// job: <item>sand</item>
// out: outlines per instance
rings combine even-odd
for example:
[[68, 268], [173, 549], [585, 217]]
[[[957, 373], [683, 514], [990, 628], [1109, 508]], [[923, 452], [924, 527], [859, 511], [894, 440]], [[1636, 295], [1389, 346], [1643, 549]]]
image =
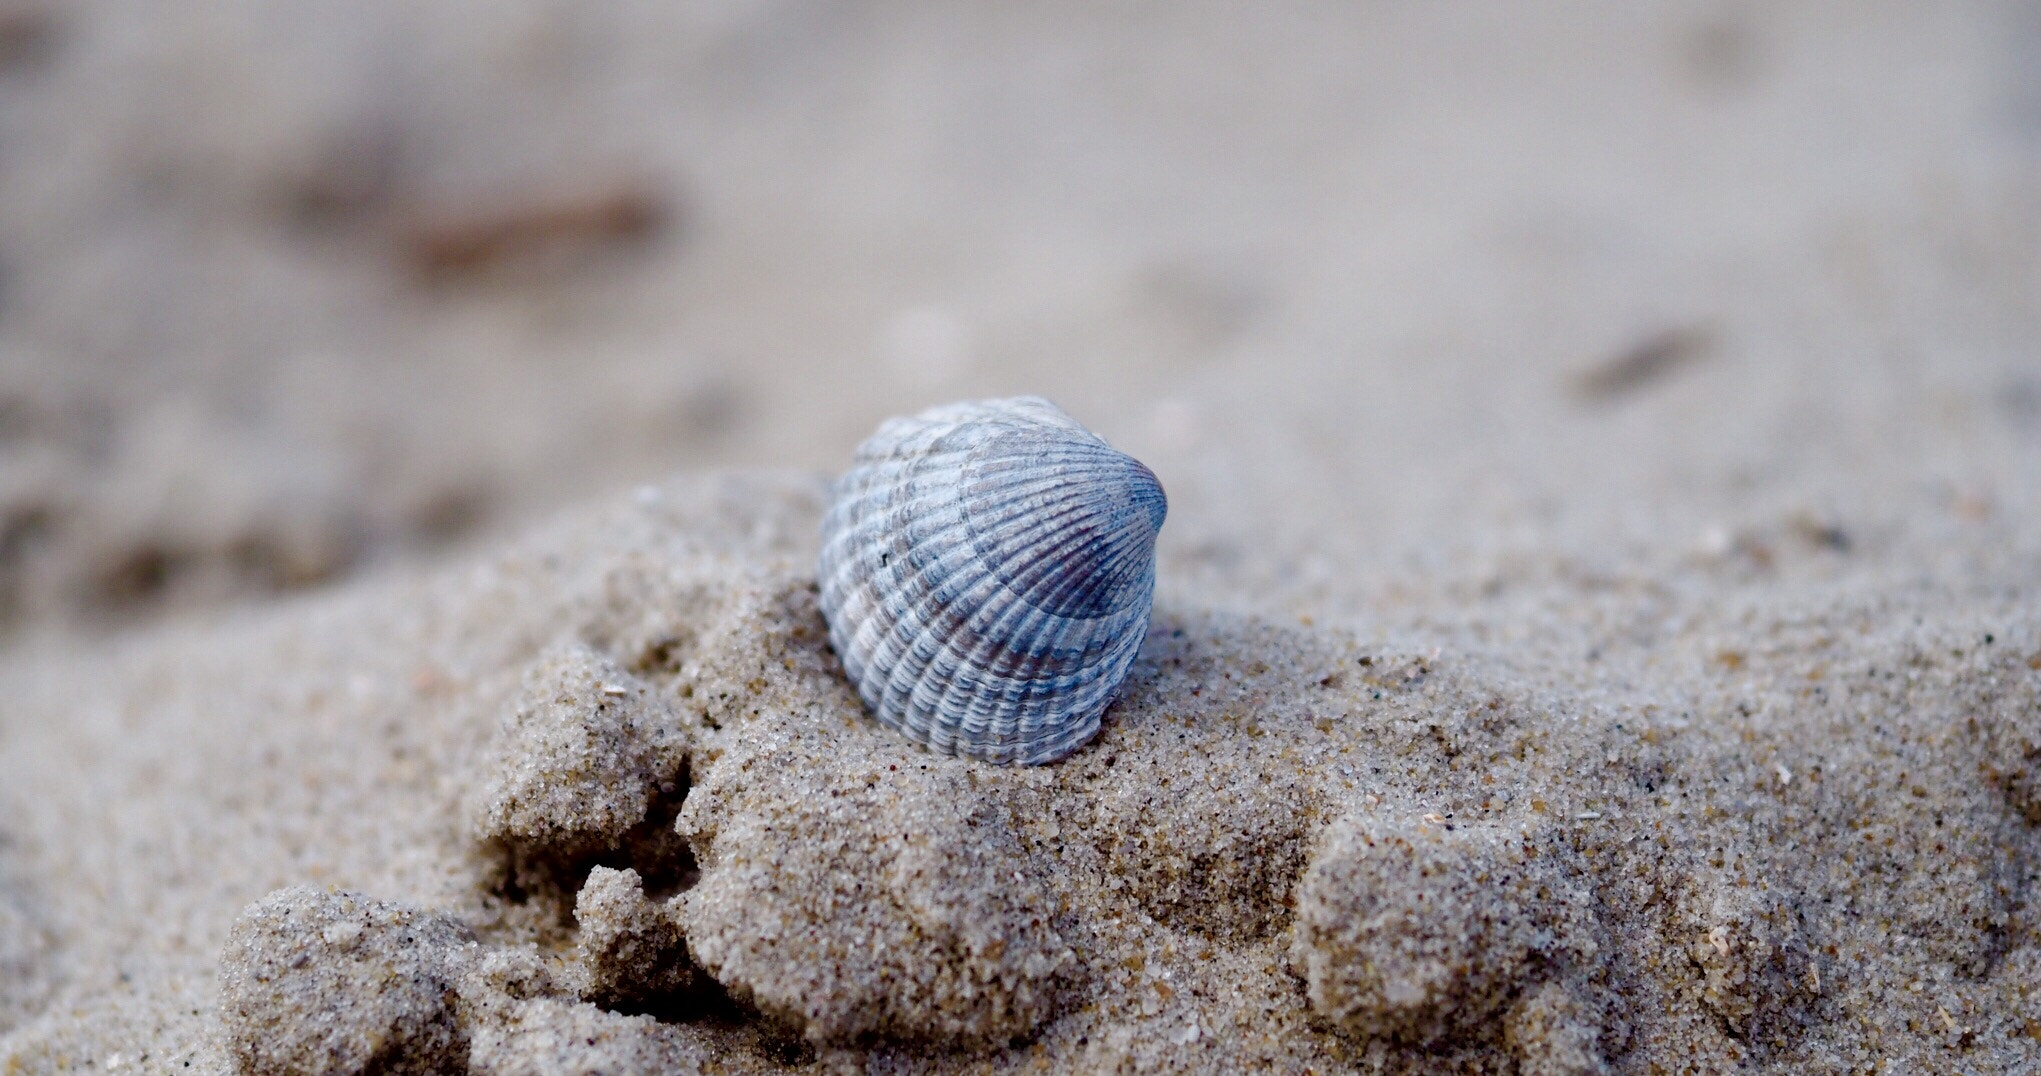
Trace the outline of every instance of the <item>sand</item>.
[[[0, 125], [22, 152], [0, 157], [0, 926], [0, 1072], [733, 1071], [2015, 1072], [2041, 1068], [2041, 616], [2041, 32], [2023, 5], [1659, 5], [1209, 8], [692, 6], [680, 13], [549, 1], [330, 12], [298, 4], [103, 2], [0, 10]], [[1038, 391], [1153, 467], [1170, 494], [1154, 628], [1098, 739], [1059, 765], [1012, 770], [928, 755], [862, 716], [815, 611], [814, 546], [829, 479], [879, 419], [941, 400]]]
[[[1589, 624], [1495, 649], [1473, 628], [1368, 635], [1162, 602], [1143, 657], [1098, 740], [1061, 765], [1007, 769], [926, 754], [863, 718], [827, 647], [809, 566], [823, 485], [813, 477], [760, 475], [680, 480], [553, 526], [471, 563], [353, 588], [168, 642], [151, 635], [84, 660], [50, 655], [11, 675], [10, 786], [13, 833], [106, 837], [10, 852], [9, 895], [26, 983], [6, 1056], [25, 1071], [120, 1063], [253, 1071], [360, 1071], [366, 1062], [522, 1072], [539, 1040], [571, 1071], [786, 1066], [1345, 1069], [1854, 1071], [1890, 1058], [1925, 1069], [2018, 1069], [2041, 1053], [2032, 1028], [2035, 757], [2041, 757], [2041, 637], [2023, 589], [1804, 581], [1779, 597], [1778, 569], [1741, 583], [1719, 564], [1595, 582], [1597, 612], [1652, 645], [1612, 645], [1592, 663], [1560, 656]], [[1539, 601], [1488, 599], [1496, 616], [1529, 619]], [[1543, 599], [1581, 585], [1516, 580]]]

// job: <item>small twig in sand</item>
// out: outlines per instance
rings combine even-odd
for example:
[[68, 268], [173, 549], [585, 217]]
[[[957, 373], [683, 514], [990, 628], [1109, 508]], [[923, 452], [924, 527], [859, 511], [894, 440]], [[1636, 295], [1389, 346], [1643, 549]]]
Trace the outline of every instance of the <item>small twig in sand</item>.
[[642, 181], [610, 181], [577, 187], [535, 191], [474, 206], [437, 205], [419, 213], [399, 228], [399, 240], [407, 260], [423, 277], [443, 278], [481, 273], [510, 260], [561, 247], [589, 248], [646, 239], [668, 221], [671, 210], [652, 184]]
[[1571, 379], [1577, 396], [1590, 402], [1605, 402], [1630, 393], [1704, 357], [1715, 344], [1715, 331], [1705, 326], [1688, 325], [1669, 328], [1652, 333], [1606, 360], [1576, 372]]
[[0, 3], [0, 71], [21, 67], [29, 67], [42, 63], [54, 52], [60, 28], [54, 12], [41, 6], [21, 3]]

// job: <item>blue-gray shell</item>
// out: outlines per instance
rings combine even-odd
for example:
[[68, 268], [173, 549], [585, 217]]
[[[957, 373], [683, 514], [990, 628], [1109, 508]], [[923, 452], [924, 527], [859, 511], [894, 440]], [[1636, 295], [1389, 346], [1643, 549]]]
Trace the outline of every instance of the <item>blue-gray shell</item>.
[[1041, 764], [1058, 760], [1089, 741], [1138, 653], [1147, 632], [1154, 587], [1154, 540], [1167, 512], [1165, 494], [1150, 469], [1085, 429], [1045, 398], [1022, 397], [947, 405], [887, 422], [859, 448], [852, 468], [838, 482], [824, 523], [819, 571], [821, 606], [833, 645], [865, 705], [878, 721], [937, 751], [999, 763]]

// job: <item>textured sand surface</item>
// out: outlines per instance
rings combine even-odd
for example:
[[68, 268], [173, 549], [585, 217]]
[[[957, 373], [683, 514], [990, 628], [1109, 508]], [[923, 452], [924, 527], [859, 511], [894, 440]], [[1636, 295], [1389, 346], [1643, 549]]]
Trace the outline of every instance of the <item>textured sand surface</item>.
[[[817, 480], [760, 476], [679, 481], [435, 575], [377, 583], [114, 657], [112, 674], [55, 656], [10, 672], [10, 758], [38, 760], [10, 781], [13, 833], [110, 835], [59, 854], [17, 849], [9, 901], [55, 945], [23, 961], [64, 1002], [28, 1006], [5, 1044], [10, 1062], [33, 1072], [95, 1061], [307, 1072], [463, 1058], [473, 1071], [520, 1070], [540, 1041], [580, 1065], [635, 1071], [695, 1062], [757, 1072], [827, 1060], [889, 1067], [1378, 1068], [1519, 1071], [1850, 1070], [1893, 1058], [1924, 1069], [2008, 1069], [2041, 1063], [2029, 994], [2041, 964], [2028, 903], [2036, 874], [2035, 759], [2041, 756], [2041, 649], [2031, 586], [1843, 577], [1779, 586], [1834, 551], [1782, 549], [1764, 576], [1712, 564], [1581, 582], [1505, 579], [1522, 597], [1477, 603], [1488, 616], [1522, 624], [1551, 602], [1540, 637], [1492, 646], [1479, 628], [1336, 630], [1207, 611], [1166, 597], [1142, 660], [1099, 740], [1057, 767], [1004, 769], [925, 754], [863, 718], [827, 647], [808, 566], [822, 493]], [[1610, 620], [1651, 646], [1611, 645], [1591, 663], [1567, 651]]]
[[[0, 0], [0, 291], [0, 1071], [737, 1071], [2020, 1072], [2041, 1060], [2041, 19], [2027, 3], [1435, 5], [1136, 6], [478, 3], [355, 5]], [[1170, 493], [1154, 628], [1098, 739], [1059, 766], [1015, 771], [926, 755], [862, 717], [817, 615], [813, 557], [827, 479], [880, 419], [943, 400], [1039, 391], [1153, 468]]]

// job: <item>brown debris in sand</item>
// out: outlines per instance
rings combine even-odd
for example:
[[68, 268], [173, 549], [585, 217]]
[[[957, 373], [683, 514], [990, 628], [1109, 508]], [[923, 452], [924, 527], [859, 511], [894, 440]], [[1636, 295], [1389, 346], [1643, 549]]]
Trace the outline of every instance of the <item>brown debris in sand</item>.
[[413, 212], [396, 230], [403, 256], [413, 271], [431, 282], [470, 277], [501, 269], [508, 263], [571, 251], [584, 255], [598, 249], [645, 241], [671, 222], [675, 213], [666, 193], [649, 180], [629, 177], [590, 179], [513, 192], [495, 197], [446, 199]]
[[1572, 388], [1578, 398], [1589, 403], [1606, 403], [1633, 394], [1681, 369], [1707, 357], [1716, 344], [1717, 332], [1706, 324], [1684, 324], [1653, 331], [1612, 355], [1572, 375]]

